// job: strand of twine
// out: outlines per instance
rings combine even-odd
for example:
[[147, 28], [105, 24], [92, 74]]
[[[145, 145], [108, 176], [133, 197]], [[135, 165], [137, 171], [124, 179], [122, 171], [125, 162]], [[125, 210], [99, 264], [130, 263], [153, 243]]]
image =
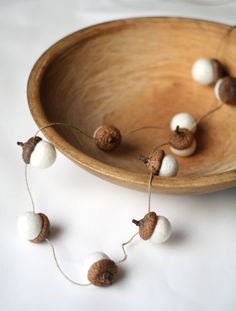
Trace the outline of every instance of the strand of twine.
[[39, 128], [35, 134], [34, 137], [38, 135], [38, 133], [44, 130], [44, 129], [58, 125], [62, 126], [69, 127], [79, 132], [84, 135], [90, 139], [95, 139], [87, 133], [82, 130], [79, 128], [73, 125], [61, 122], [53, 122]]
[[28, 194], [30, 198], [31, 203], [33, 212], [35, 213], [35, 205], [32, 193], [30, 189], [28, 178], [28, 164], [25, 165], [25, 171], [24, 169], [25, 175], [24, 173], [26, 187], [27, 189]]
[[70, 282], [76, 285], [81, 286], [88, 286], [92, 284], [90, 283], [81, 283], [76, 281], [72, 279], [64, 272], [59, 264], [56, 254], [55, 249], [52, 242], [47, 238], [46, 241], [50, 247], [52, 251], [54, 261], [59, 271], [64, 277], [65, 278]]
[[137, 236], [139, 232], [136, 232], [128, 241], [121, 244], [121, 245], [124, 255], [123, 259], [122, 259], [118, 261], [117, 262], [117, 263], [121, 263], [125, 261], [127, 259], [128, 255], [125, 249], [125, 246], [131, 243], [136, 236]]
[[151, 210], [151, 192], [153, 177], [154, 177], [151, 171], [149, 178], [148, 187], [148, 214]]
[[191, 128], [191, 130], [204, 119], [209, 116], [211, 115], [220, 109], [224, 104], [223, 102], [219, 102], [221, 103], [215, 107], [216, 108], [211, 109], [203, 115], [197, 120], [196, 121]]
[[155, 126], [144, 126], [142, 127], [128, 131], [126, 134], [127, 135], [137, 132], [142, 130], [149, 129], [159, 129], [157, 130], [161, 129], [164, 130], [164, 129], [163, 127]]

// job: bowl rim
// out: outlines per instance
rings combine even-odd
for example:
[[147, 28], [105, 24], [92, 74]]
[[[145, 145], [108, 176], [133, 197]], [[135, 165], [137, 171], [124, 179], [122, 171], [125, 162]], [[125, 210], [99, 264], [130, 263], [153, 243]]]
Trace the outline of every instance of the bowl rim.
[[[147, 21], [164, 22], [168, 21], [197, 22], [209, 24], [215, 24], [228, 30], [230, 26], [225, 24], [207, 20], [182, 17], [154, 16], [138, 17], [120, 19], [108, 21], [87, 27], [74, 32], [62, 38], [52, 45], [38, 58], [31, 71], [28, 79], [27, 88], [27, 93], [28, 105], [33, 118], [39, 128], [51, 122], [44, 113], [40, 97], [40, 89], [43, 76], [47, 68], [53, 60], [63, 51], [71, 47], [80, 40], [81, 41], [90, 39], [95, 35], [112, 28], [136, 22]], [[94, 174], [112, 182], [141, 190], [148, 185], [149, 174], [139, 173], [132, 172], [124, 169], [115, 167], [98, 160], [84, 153], [70, 144], [58, 133], [54, 127], [42, 130], [42, 132], [49, 141], [52, 141], [56, 148], [81, 167]], [[229, 171], [210, 175], [200, 176], [161, 177], [153, 179], [152, 187], [154, 191], [157, 190], [163, 193], [181, 194], [208, 193], [206, 192], [216, 191], [235, 186], [236, 184], [236, 170]]]

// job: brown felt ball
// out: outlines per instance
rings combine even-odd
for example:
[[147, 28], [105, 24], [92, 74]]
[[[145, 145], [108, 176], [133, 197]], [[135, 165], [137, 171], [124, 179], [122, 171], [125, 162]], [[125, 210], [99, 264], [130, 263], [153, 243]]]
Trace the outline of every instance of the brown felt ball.
[[22, 146], [22, 157], [25, 163], [27, 164], [31, 163], [30, 162], [31, 155], [34, 150], [36, 146], [42, 139], [40, 137], [36, 136], [35, 137], [31, 137], [27, 142], [23, 143], [21, 142], [17, 142], [18, 145]]
[[102, 287], [111, 285], [117, 272], [117, 267], [115, 263], [115, 262], [110, 259], [102, 259], [92, 264], [92, 265], [89, 269], [87, 275], [88, 279], [93, 285], [98, 286], [102, 286]]
[[48, 218], [45, 214], [41, 213], [37, 214], [41, 217], [42, 221], [42, 227], [41, 231], [37, 237], [34, 239], [29, 241], [35, 243], [39, 243], [45, 240], [48, 236], [50, 229], [50, 223]]
[[236, 105], [236, 78], [230, 77], [229, 78], [228, 76], [221, 79], [216, 83], [215, 88], [215, 94], [217, 99], [227, 104], [234, 105]]
[[144, 218], [138, 221], [134, 219], [131, 221], [134, 223], [138, 226], [139, 226], [139, 233], [140, 237], [144, 240], [148, 240], [152, 235], [156, 226], [158, 217], [156, 213], [154, 212], [148, 212], [144, 217]]
[[158, 175], [161, 167], [162, 161], [165, 155], [165, 154], [164, 150], [160, 149], [159, 149], [154, 152], [148, 157], [144, 156], [140, 156], [139, 159], [144, 162], [144, 163], [147, 167], [150, 172], [152, 172], [153, 175]]
[[111, 125], [103, 125], [101, 126], [95, 130], [93, 137], [94, 137], [96, 145], [100, 150], [109, 152], [109, 151], [113, 150], [119, 146], [121, 142], [121, 138], [122, 139], [120, 131], [115, 127]]
[[183, 150], [189, 148], [193, 144], [194, 138], [194, 134], [189, 130], [184, 128], [180, 128], [177, 126], [176, 130], [171, 133], [170, 144], [173, 147], [179, 150]]

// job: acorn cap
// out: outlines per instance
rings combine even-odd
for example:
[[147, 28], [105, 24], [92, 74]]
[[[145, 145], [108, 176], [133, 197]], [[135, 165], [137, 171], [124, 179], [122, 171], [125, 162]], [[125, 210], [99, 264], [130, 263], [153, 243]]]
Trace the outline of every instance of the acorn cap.
[[34, 239], [29, 241], [35, 243], [39, 243], [45, 240], [47, 237], [49, 233], [50, 229], [50, 223], [48, 218], [45, 214], [41, 213], [39, 213], [37, 214], [41, 217], [42, 221], [42, 228], [40, 234]]
[[36, 145], [42, 140], [40, 137], [36, 136], [32, 137], [31, 137], [28, 141], [24, 143], [20, 142], [17, 142], [18, 145], [22, 146], [22, 157], [25, 163], [28, 164], [30, 163], [30, 159], [31, 155], [34, 150]]
[[114, 280], [114, 277], [117, 272], [117, 267], [114, 261], [113, 261], [109, 259], [102, 259], [96, 262], [89, 268], [87, 276], [88, 279], [93, 285], [98, 286], [108, 286], [112, 284]]
[[148, 157], [142, 156], [139, 157], [140, 160], [144, 162], [144, 163], [147, 167], [150, 172], [152, 172], [153, 175], [158, 175], [161, 167], [163, 158], [164, 158], [165, 154], [164, 150], [160, 149], [159, 149], [154, 152]]
[[100, 126], [94, 133], [94, 137], [96, 145], [100, 150], [105, 151], [110, 151], [116, 148], [120, 145], [121, 141], [121, 134], [119, 130], [115, 127], [111, 125], [102, 125], [104, 126]]
[[139, 233], [140, 237], [144, 240], [148, 240], [151, 237], [156, 226], [158, 217], [156, 213], [154, 212], [148, 212], [144, 217], [144, 218], [138, 221], [133, 219], [132, 222], [139, 226]]
[[225, 75], [226, 71], [224, 67], [219, 61], [215, 59], [211, 59], [212, 66], [213, 70], [213, 78], [214, 76], [212, 84], [214, 84], [221, 78]]
[[177, 126], [176, 130], [172, 132], [170, 141], [170, 145], [175, 148], [179, 150], [183, 150], [188, 148], [193, 144], [194, 138], [194, 134], [189, 130], [185, 128], [179, 128], [179, 126]]
[[232, 77], [224, 77], [222, 81], [219, 86], [219, 97], [221, 101], [227, 104], [236, 104], [236, 79]]

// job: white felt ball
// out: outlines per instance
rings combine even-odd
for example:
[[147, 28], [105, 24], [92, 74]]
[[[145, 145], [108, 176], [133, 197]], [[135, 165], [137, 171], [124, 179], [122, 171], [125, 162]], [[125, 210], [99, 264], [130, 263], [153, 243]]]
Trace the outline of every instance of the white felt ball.
[[42, 227], [42, 218], [38, 214], [28, 211], [30, 212], [26, 212], [20, 216], [19, 217], [17, 223], [17, 228], [20, 235], [27, 240], [32, 240], [36, 238], [37, 238], [41, 231]]
[[92, 253], [85, 259], [84, 264], [84, 269], [87, 273], [88, 271], [92, 265], [100, 260], [105, 259], [109, 259], [109, 258], [105, 253], [101, 252], [96, 252]]
[[30, 158], [30, 164], [35, 167], [40, 168], [47, 168], [49, 167], [55, 162], [56, 158], [56, 152], [55, 148], [52, 144], [47, 141], [43, 140], [42, 140], [38, 142], [33, 151]]
[[159, 176], [173, 177], [177, 175], [178, 169], [178, 163], [175, 158], [171, 155], [165, 155], [162, 161], [161, 167], [159, 171]]
[[186, 157], [191, 155], [195, 152], [196, 148], [196, 141], [194, 138], [192, 145], [189, 147], [185, 149], [181, 150], [175, 148], [171, 146], [170, 145], [170, 150], [175, 154], [178, 156], [182, 157]]
[[171, 235], [171, 225], [168, 219], [163, 216], [158, 216], [156, 226], [150, 239], [149, 239], [151, 243], [158, 244], [165, 242]]
[[192, 67], [192, 76], [193, 80], [194, 80], [200, 84], [205, 85], [209, 85], [213, 83], [215, 79], [214, 64], [212, 60], [210, 59], [203, 58], [199, 58], [199, 59], [195, 61]]
[[216, 83], [214, 88], [214, 92], [216, 97], [220, 102], [221, 100], [219, 92], [220, 87], [224, 79], [222, 78], [223, 79], [219, 79]]
[[190, 114], [186, 112], [182, 112], [173, 116], [171, 120], [170, 125], [171, 131], [175, 131], [178, 125], [180, 129], [181, 128], [184, 128], [189, 130], [193, 132], [194, 134], [196, 131], [196, 127], [195, 123], [196, 121], [194, 117]]

